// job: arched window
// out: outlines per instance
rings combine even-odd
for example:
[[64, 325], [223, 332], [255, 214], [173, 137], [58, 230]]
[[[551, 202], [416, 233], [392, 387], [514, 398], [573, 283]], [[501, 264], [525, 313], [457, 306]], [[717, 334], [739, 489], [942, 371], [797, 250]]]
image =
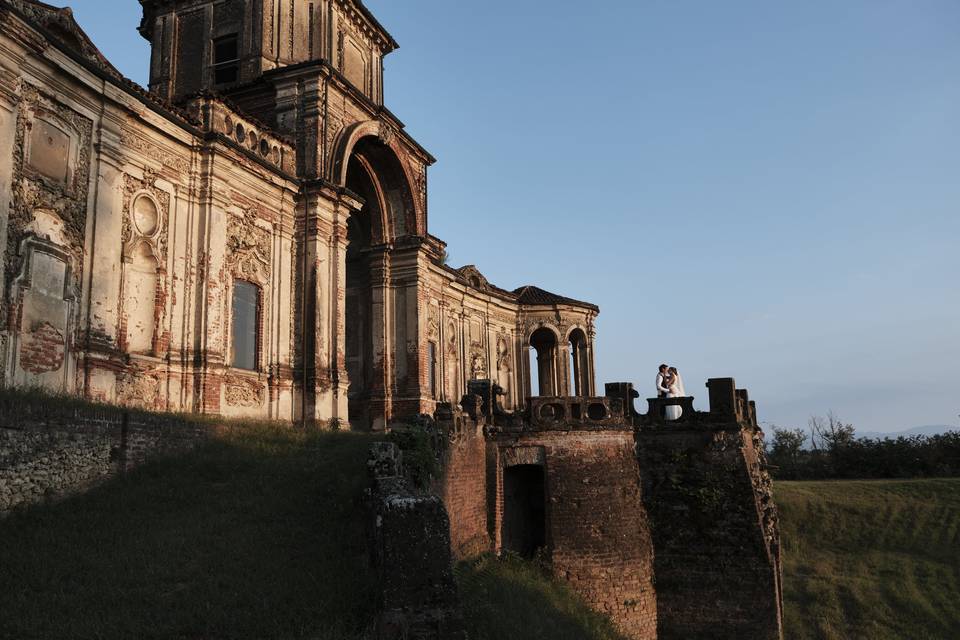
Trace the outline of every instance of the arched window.
[[589, 374], [589, 357], [586, 334], [580, 329], [575, 329], [569, 335], [570, 385], [569, 394], [575, 397], [582, 397], [590, 395]]
[[236, 280], [233, 287], [232, 308], [232, 348], [231, 361], [233, 367], [253, 371], [258, 369], [258, 353], [260, 290], [258, 286], [252, 283], [240, 280]]
[[[556, 361], [557, 345], [557, 338], [554, 332], [546, 328], [539, 328], [530, 336], [530, 346], [536, 353], [536, 367], [531, 362], [531, 378], [536, 375], [538, 391], [537, 396], [554, 396], [558, 394]], [[533, 385], [531, 381], [531, 393]]]

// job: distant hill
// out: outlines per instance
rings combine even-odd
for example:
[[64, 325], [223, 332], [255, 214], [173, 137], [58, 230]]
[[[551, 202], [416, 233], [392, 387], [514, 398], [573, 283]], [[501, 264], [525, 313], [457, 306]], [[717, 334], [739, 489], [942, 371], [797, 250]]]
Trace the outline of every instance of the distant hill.
[[894, 432], [856, 431], [856, 438], [863, 438], [878, 439], [917, 436], [927, 436], [938, 435], [952, 431], [960, 431], [960, 426], [952, 425], [924, 425], [901, 431]]

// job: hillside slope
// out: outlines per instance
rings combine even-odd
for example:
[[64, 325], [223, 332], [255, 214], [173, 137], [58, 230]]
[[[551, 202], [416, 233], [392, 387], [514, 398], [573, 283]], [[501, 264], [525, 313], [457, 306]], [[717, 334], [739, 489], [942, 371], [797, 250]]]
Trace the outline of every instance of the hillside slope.
[[950, 640], [960, 637], [960, 518], [960, 479], [936, 479], [932, 480], [877, 481], [778, 482], [774, 490], [781, 512], [785, 583], [785, 624], [787, 638], [837, 640]]
[[[80, 495], [58, 503], [28, 508], [0, 521], [0, 639], [142, 639], [364, 640], [371, 637], [377, 597], [376, 577], [370, 566], [363, 507], [367, 451], [375, 436], [345, 433], [304, 433], [271, 425], [249, 426], [229, 432], [188, 455], [156, 461]], [[534, 564], [486, 557], [456, 568], [471, 638], [478, 640], [617, 640], [609, 622], [589, 610], [568, 587], [548, 578]]]

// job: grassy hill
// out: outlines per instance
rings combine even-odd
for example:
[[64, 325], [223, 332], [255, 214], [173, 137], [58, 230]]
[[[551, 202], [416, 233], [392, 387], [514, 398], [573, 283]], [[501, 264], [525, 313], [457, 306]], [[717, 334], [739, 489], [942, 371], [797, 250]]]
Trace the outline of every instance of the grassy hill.
[[785, 623], [788, 640], [820, 639], [829, 640], [952, 640], [960, 636], [960, 479], [934, 479], [930, 480], [878, 481], [777, 482], [774, 493], [781, 510], [785, 582]]
[[[369, 636], [376, 600], [375, 576], [369, 567], [362, 508], [366, 453], [372, 437], [354, 434], [308, 434], [264, 425], [226, 434], [191, 455], [157, 461], [84, 494], [59, 503], [26, 509], [0, 522], [0, 638], [114, 638], [359, 640]], [[960, 480], [778, 483], [775, 491], [783, 513], [787, 639], [953, 639], [960, 634]], [[478, 640], [618, 640], [609, 623], [589, 611], [566, 587], [551, 580], [534, 564], [482, 558], [456, 568], [471, 638]]]
[[[54, 504], [29, 508], [0, 521], [0, 639], [181, 639], [185, 640], [266, 639], [357, 640], [370, 637], [376, 602], [375, 576], [369, 565], [362, 501], [367, 481], [365, 463], [371, 436], [345, 433], [304, 433], [270, 426], [249, 427], [221, 436], [191, 455], [157, 461], [82, 495]], [[457, 567], [471, 639], [519, 640], [616, 640], [608, 622], [588, 610], [567, 588], [545, 577], [535, 565], [484, 558]]]

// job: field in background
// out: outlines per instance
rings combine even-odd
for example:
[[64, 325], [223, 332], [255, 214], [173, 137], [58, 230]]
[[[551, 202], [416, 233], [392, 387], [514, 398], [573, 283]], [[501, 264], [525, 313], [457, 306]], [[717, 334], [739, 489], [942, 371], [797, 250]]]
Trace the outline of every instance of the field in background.
[[932, 479], [928, 480], [874, 481], [776, 482], [774, 495], [781, 510], [785, 592], [785, 624], [788, 640], [955, 640], [960, 633], [960, 479]]

